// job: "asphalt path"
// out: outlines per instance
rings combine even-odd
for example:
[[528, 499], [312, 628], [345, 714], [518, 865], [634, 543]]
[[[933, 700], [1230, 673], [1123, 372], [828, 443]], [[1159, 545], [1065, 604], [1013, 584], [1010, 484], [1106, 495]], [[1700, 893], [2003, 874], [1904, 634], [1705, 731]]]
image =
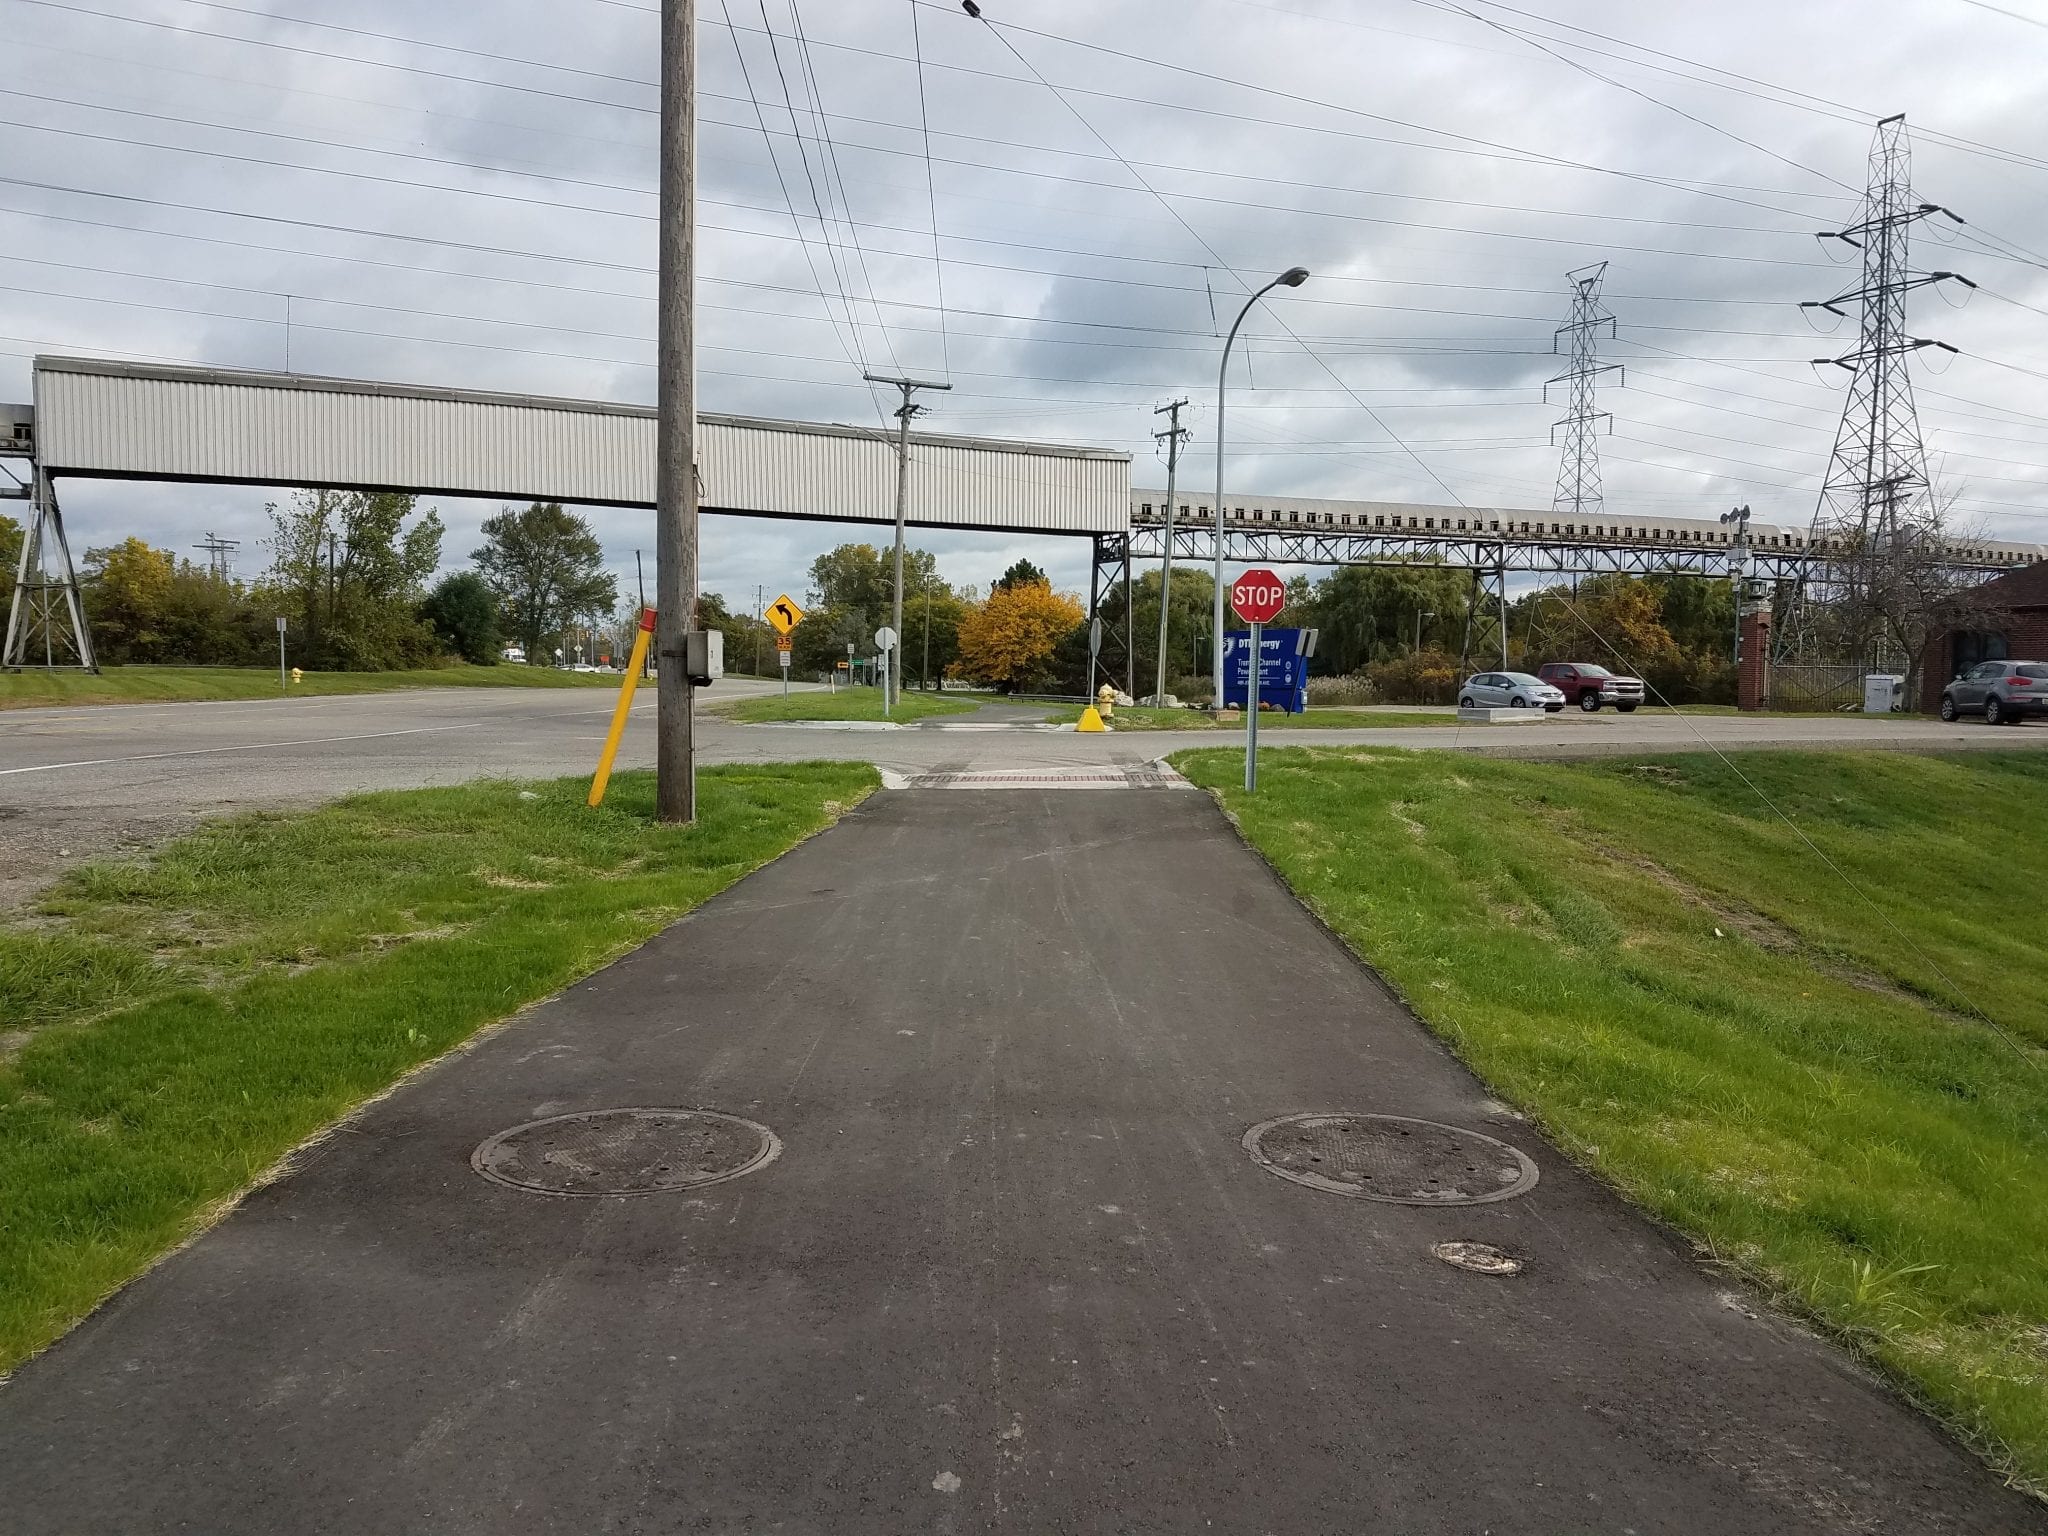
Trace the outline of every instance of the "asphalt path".
[[[1828, 1346], [1734, 1295], [1486, 1094], [1282, 889], [1199, 793], [886, 793], [634, 953], [371, 1106], [0, 1388], [0, 1506], [8, 1532], [832, 1533], [1560, 1533], [2021, 1533], [2048, 1530], [2045, 1517]], [[528, 1194], [478, 1177], [469, 1159], [486, 1137], [535, 1117], [622, 1106], [706, 1107], [766, 1123], [784, 1151], [760, 1172], [688, 1192], [582, 1199]], [[1377, 1204], [1274, 1178], [1239, 1143], [1254, 1123], [1298, 1111], [1405, 1115], [1486, 1132], [1532, 1157], [1541, 1181], [1516, 1198], [1460, 1207]], [[1462, 1272], [1432, 1255], [1446, 1239], [1495, 1243], [1527, 1263], [1513, 1279]]]
[[[0, 833], [10, 857], [0, 864], [0, 905], [20, 899], [71, 862], [148, 846], [210, 815], [260, 807], [311, 803], [362, 790], [458, 783], [482, 777], [551, 777], [592, 771], [614, 702], [602, 691], [429, 689], [370, 695], [214, 703], [72, 707], [0, 711]], [[2048, 745], [2048, 725], [2006, 729], [1895, 718], [1687, 717], [1646, 710], [1633, 715], [1570, 713], [1526, 724], [1448, 728], [1267, 732], [1265, 745], [1355, 744], [1557, 756], [1650, 750], [1696, 750], [1706, 741], [1722, 747], [1884, 747], [1917, 750]], [[1189, 746], [1231, 746], [1241, 738], [1225, 732], [1139, 732], [1103, 735], [1017, 728], [1043, 711], [1020, 707], [898, 729], [744, 725], [701, 714], [699, 744], [704, 763], [838, 758], [873, 761], [896, 776], [1044, 769], [1127, 768]], [[621, 767], [649, 766], [655, 757], [652, 693], [639, 699], [620, 756]], [[707, 696], [716, 700], [779, 691], [777, 683], [727, 679]]]

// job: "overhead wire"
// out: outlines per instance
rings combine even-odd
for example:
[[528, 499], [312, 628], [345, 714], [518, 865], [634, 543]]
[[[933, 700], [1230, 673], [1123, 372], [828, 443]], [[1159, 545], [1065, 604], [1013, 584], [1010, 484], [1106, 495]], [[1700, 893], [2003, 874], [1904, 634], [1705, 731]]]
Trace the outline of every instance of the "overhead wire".
[[913, 36], [913, 56], [918, 93], [919, 119], [924, 161], [928, 209], [931, 224], [933, 269], [940, 326], [942, 369], [950, 379], [950, 345], [946, 333], [944, 268], [936, 203], [935, 176], [931, 145], [931, 134], [918, 8], [913, 3], [908, 7]]
[[[1355, 402], [1387, 436], [1390, 441], [1400, 447], [1431, 480], [1462, 506], [1462, 501], [1444, 479], [1380, 417], [1306, 342], [1301, 342], [1302, 348], [1336, 382], [1345, 388]], [[1046, 79], [995, 23], [985, 16], [979, 16], [986, 28], [1109, 152], [1122, 158], [1119, 150]], [[1126, 167], [1134, 179], [1157, 199], [1203, 248], [1225, 265], [1208, 241], [1169, 201], [1152, 188], [1140, 172], [1126, 163]], [[1274, 315], [1274, 320], [1284, 332], [1294, 335], [1284, 318]], [[1237, 280], [1250, 291], [1241, 277]], [[915, 5], [924, 0], [910, 0]]]

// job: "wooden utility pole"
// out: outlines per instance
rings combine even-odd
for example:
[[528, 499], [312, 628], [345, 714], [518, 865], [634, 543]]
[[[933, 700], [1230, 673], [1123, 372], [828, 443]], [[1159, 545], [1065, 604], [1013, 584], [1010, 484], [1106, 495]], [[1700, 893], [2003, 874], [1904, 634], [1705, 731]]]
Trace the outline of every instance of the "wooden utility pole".
[[908, 440], [911, 420], [923, 410], [912, 402], [912, 393], [919, 389], [948, 391], [953, 387], [948, 383], [863, 374], [865, 382], [890, 385], [901, 390], [902, 403], [897, 415], [899, 426], [897, 453], [899, 458], [896, 495], [891, 629], [897, 638], [889, 656], [882, 658], [887, 670], [883, 677], [885, 713], [893, 711], [895, 700], [900, 693], [902, 676], [903, 580], [904, 543], [908, 484]]
[[1170, 583], [1173, 553], [1173, 533], [1178, 462], [1181, 445], [1191, 434], [1189, 430], [1180, 426], [1180, 412], [1190, 404], [1184, 397], [1154, 411], [1154, 415], [1169, 414], [1169, 429], [1153, 433], [1155, 439], [1164, 439], [1168, 446], [1168, 474], [1164, 514], [1159, 623], [1155, 695], [1164, 697], [1166, 690], [1169, 630], [1168, 626]]
[[695, 473], [694, 262], [696, 0], [662, 0], [658, 266], [656, 507], [658, 704], [657, 815], [663, 822], [691, 824], [696, 814], [692, 728], [693, 688], [686, 665], [686, 635], [694, 628], [698, 571], [698, 505]]

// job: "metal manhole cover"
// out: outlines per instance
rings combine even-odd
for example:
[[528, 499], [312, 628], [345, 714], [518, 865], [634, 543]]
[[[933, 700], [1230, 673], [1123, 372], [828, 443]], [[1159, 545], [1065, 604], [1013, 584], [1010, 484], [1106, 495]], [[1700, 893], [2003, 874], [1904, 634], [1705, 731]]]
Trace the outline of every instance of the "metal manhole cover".
[[519, 1125], [493, 1136], [478, 1146], [471, 1158], [473, 1169], [490, 1180], [527, 1192], [565, 1196], [637, 1195], [700, 1187], [754, 1172], [780, 1156], [781, 1143], [767, 1127], [735, 1116], [704, 1110], [634, 1108], [593, 1111], [556, 1116]]
[[1242, 1143], [1257, 1163], [1276, 1175], [1318, 1189], [1354, 1197], [1411, 1205], [1465, 1205], [1497, 1201], [1524, 1193], [1538, 1182], [1535, 1164], [1516, 1148], [1475, 1131], [1405, 1117], [1357, 1114], [1295, 1114], [1263, 1122], [1247, 1131]]

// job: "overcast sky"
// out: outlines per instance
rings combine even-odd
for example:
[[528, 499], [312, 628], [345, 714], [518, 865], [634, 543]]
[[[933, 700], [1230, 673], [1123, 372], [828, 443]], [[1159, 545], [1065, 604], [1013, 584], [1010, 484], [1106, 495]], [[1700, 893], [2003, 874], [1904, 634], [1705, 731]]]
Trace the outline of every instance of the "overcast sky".
[[[2048, 7], [2035, 0], [1724, 0], [1709, 6], [1482, 0], [982, 0], [986, 22], [914, 0], [701, 0], [700, 366], [703, 409], [878, 424], [863, 368], [951, 379], [923, 427], [1128, 450], [1139, 485], [1157, 484], [1153, 407], [1187, 394], [1197, 483], [1210, 477], [1217, 336], [1250, 289], [1295, 262], [1316, 276], [1252, 317], [1232, 377], [1230, 484], [1241, 491], [1548, 507], [1559, 469], [1543, 393], [1572, 268], [1602, 260], [1626, 378], [1602, 389], [1615, 431], [1602, 445], [1609, 511], [1709, 516], [1746, 502], [1760, 521], [1811, 520], [1847, 375], [1810, 365], [1854, 340], [1816, 334], [1797, 307], [1857, 281], [1813, 234], [1854, 220], [1876, 115], [1904, 111], [1914, 131], [1914, 191], [1969, 221], [1918, 226], [1914, 265], [1965, 272], [1982, 287], [1916, 293], [1908, 329], [1962, 349], [1914, 375], [1938, 484], [1991, 537], [2048, 541], [2048, 157]], [[282, 368], [335, 375], [651, 402], [655, 0], [360, 1], [344, 9], [302, 0], [0, 0], [11, 68], [0, 96], [0, 400], [25, 400], [36, 350]], [[265, 491], [78, 483], [66, 492], [75, 548], [138, 535], [185, 552], [208, 530], [243, 540], [242, 574], [262, 569]], [[801, 591], [815, 553], [873, 530], [721, 518], [706, 523], [704, 585], [750, 607], [755, 587]], [[984, 584], [1021, 553], [1085, 589], [1085, 542], [926, 533], [949, 579]], [[652, 514], [592, 512], [627, 592]], [[440, 500], [449, 565], [463, 563], [491, 506]]]

